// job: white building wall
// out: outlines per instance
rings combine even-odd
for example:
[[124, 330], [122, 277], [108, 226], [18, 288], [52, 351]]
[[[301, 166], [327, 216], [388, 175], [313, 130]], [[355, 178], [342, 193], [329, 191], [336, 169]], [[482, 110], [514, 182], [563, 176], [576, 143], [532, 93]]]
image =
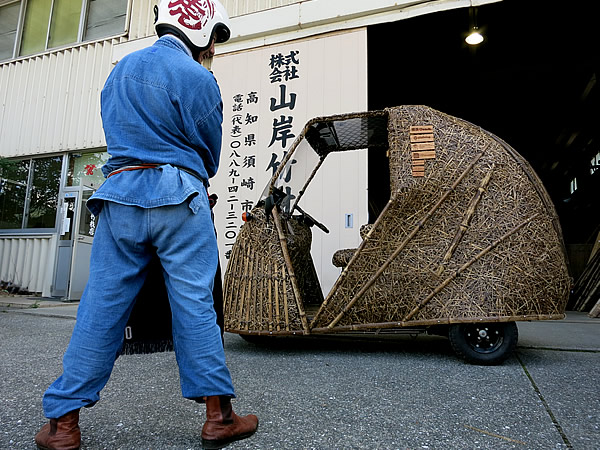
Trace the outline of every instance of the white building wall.
[[304, 2], [313, 0], [223, 0], [222, 2], [231, 17], [233, 17], [273, 8], [290, 5], [291, 4]]
[[50, 296], [52, 274], [53, 274], [56, 243], [56, 236], [51, 234], [46, 235], [24, 236], [0, 236], [0, 280], [14, 284], [24, 290], [44, 296]]

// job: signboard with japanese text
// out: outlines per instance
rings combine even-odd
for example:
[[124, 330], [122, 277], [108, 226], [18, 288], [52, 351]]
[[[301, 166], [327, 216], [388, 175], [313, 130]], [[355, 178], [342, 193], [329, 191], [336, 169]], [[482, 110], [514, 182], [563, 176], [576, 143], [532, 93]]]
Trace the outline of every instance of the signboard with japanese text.
[[[224, 107], [223, 140], [219, 172], [211, 181], [210, 192], [219, 196], [214, 212], [223, 272], [242, 224], [242, 214], [251, 210], [261, 197], [262, 192], [306, 122], [313, 117], [367, 110], [367, 92], [366, 29], [352, 31], [321, 36], [215, 57], [212, 69], [220, 85]], [[341, 271], [330, 263], [332, 254], [341, 248], [357, 247], [360, 242], [359, 231], [360, 225], [367, 223], [367, 153], [361, 151], [329, 156], [326, 162], [327, 169], [313, 183], [321, 183], [320, 193], [309, 198], [310, 214], [325, 224], [331, 232], [327, 235], [313, 227], [312, 255], [323, 289], [326, 294]], [[294, 172], [294, 164], [284, 177], [305, 176]]]

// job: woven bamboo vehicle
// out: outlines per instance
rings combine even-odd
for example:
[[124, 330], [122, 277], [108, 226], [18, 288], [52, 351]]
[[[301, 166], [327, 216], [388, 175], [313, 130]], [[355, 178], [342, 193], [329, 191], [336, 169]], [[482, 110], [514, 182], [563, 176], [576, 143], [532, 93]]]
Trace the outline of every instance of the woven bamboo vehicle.
[[[246, 337], [394, 331], [419, 329], [448, 335], [456, 353], [472, 363], [495, 364], [504, 360], [517, 344], [517, 321], [562, 319], [571, 286], [559, 221], [553, 205], [543, 185], [527, 161], [501, 139], [472, 124], [424, 106], [403, 106], [380, 111], [316, 118], [308, 122], [270, 182], [267, 196], [254, 208], [235, 242], [224, 279], [225, 329]], [[342, 249], [333, 256], [333, 264], [343, 268], [332, 289], [324, 298], [311, 256], [312, 225], [326, 229], [298, 206], [305, 189], [330, 153], [369, 148], [389, 155], [390, 200], [374, 223], [361, 228], [362, 243], [355, 249]], [[312, 173], [287, 208], [281, 177], [303, 139], [319, 157]]]

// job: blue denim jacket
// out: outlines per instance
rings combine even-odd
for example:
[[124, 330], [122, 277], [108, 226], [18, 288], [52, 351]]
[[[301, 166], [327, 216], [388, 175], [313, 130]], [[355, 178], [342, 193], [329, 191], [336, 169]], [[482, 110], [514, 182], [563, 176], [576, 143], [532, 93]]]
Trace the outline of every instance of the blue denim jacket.
[[[191, 57], [189, 51], [182, 42], [171, 36], [162, 36], [154, 45], [128, 55], [119, 62], [108, 77], [101, 94], [101, 111], [108, 152], [111, 156], [102, 169], [105, 176], [118, 168], [144, 163], [162, 164], [159, 168], [120, 172], [108, 178], [88, 202], [89, 210], [96, 215], [101, 211], [103, 200], [148, 208], [178, 204], [193, 196], [190, 206], [195, 213], [197, 209], [198, 194], [205, 196], [208, 181], [217, 171], [221, 148], [223, 111], [220, 91], [214, 76]], [[196, 175], [178, 169], [183, 168]]]

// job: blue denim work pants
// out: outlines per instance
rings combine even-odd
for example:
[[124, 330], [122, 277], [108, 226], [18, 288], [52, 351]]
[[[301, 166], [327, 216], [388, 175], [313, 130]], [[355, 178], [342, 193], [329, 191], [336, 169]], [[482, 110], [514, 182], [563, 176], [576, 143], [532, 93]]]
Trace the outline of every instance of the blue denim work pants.
[[183, 397], [193, 399], [205, 396], [222, 395], [235, 396], [229, 371], [226, 365], [224, 351], [213, 305], [212, 291], [218, 256], [214, 230], [207, 198], [201, 194], [192, 201], [198, 210], [194, 215], [187, 202], [154, 208], [143, 208], [105, 201], [100, 214], [92, 248], [89, 279], [79, 305], [76, 324], [63, 360], [63, 373], [47, 390], [43, 399], [44, 414], [49, 418], [57, 418], [73, 410], [95, 404], [100, 398], [99, 393], [106, 384], [123, 343], [124, 331], [136, 297], [144, 282], [154, 248], [161, 262], [172, 312], [173, 338]]

